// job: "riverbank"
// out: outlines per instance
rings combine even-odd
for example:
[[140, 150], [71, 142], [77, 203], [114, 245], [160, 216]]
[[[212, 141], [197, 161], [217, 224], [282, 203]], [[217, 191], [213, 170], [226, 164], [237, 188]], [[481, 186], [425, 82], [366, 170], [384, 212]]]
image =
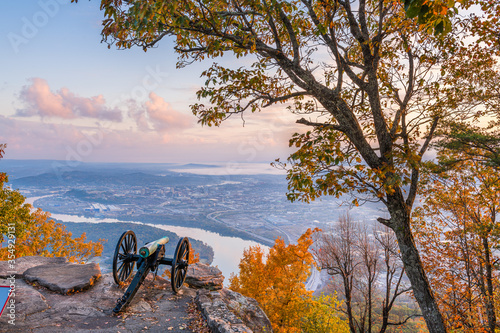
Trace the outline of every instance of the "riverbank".
[[[238, 265], [243, 255], [243, 251], [251, 246], [261, 246], [266, 251], [268, 251], [268, 247], [253, 241], [244, 240], [240, 238], [224, 236], [216, 233], [197, 228], [184, 227], [145, 223], [137, 221], [123, 221], [109, 218], [105, 219], [89, 218], [64, 214], [53, 214], [52, 218], [68, 226], [68, 230], [80, 232], [74, 234], [79, 236], [83, 232], [87, 232], [88, 239], [95, 240], [101, 238], [105, 238], [109, 241], [105, 246], [113, 250], [102, 255], [104, 264], [108, 265], [114, 252], [114, 248], [119, 237], [124, 230], [133, 230], [137, 234], [139, 244], [168, 235], [168, 232], [176, 234], [181, 237], [189, 237], [193, 244], [194, 249], [196, 244], [203, 244], [213, 249], [212, 265], [217, 267], [221, 270], [227, 281], [232, 274], [237, 274], [239, 271]], [[175, 240], [171, 240], [170, 245], [177, 244]], [[196, 245], [197, 247], [202, 248], [202, 245]], [[200, 243], [192, 241], [197, 239]], [[110, 230], [116, 231], [110, 234]]]

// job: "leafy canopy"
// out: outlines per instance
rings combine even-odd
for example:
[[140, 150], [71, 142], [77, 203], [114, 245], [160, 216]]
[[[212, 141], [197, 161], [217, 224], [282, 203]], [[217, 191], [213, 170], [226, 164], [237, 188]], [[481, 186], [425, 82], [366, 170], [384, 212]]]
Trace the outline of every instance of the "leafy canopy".
[[[298, 149], [288, 160], [289, 199], [309, 201], [324, 195], [340, 196], [349, 192], [355, 205], [366, 200], [383, 201], [391, 218], [378, 220], [396, 232], [407, 275], [431, 332], [446, 331], [420, 260], [410, 228], [410, 216], [419, 187], [420, 170], [423, 157], [441, 126], [447, 126], [445, 120], [451, 118], [461, 121], [477, 120], [492, 112], [493, 108], [479, 107], [483, 100], [473, 90], [461, 89], [467, 86], [467, 77], [475, 79], [489, 76], [484, 64], [496, 64], [495, 52], [487, 47], [497, 46], [493, 34], [476, 36], [486, 31], [481, 20], [472, 20], [475, 24], [453, 24], [446, 38], [436, 38], [415, 20], [407, 17], [403, 0], [345, 0], [323, 1], [302, 0], [280, 1], [254, 0], [181, 0], [177, 1], [157, 0], [131, 1], [101, 0], [105, 16], [102, 33], [104, 41], [122, 48], [138, 46], [146, 50], [157, 45], [164, 37], [171, 37], [179, 57], [178, 66], [229, 55], [247, 60], [239, 68], [229, 68], [214, 62], [202, 75], [207, 81], [197, 94], [201, 101], [190, 106], [203, 125], [216, 126], [228, 117], [246, 112], [257, 112], [269, 107], [287, 106], [293, 113], [305, 116], [297, 121], [312, 130], [294, 135], [289, 143]], [[471, 36], [485, 41], [469, 49], [463, 42], [463, 36]], [[499, 8], [491, 1], [482, 1], [490, 4], [490, 14]], [[443, 32], [451, 26], [442, 22]], [[492, 17], [489, 21], [494, 28], [497, 23]]]
[[423, 25], [427, 29], [433, 31], [436, 35], [449, 33], [452, 28], [452, 17], [457, 14], [458, 10], [455, 6], [455, 0], [405, 0], [404, 3], [407, 16], [411, 18], [418, 18], [418, 23]]
[[[286, 103], [292, 112], [309, 115], [309, 120], [301, 118], [300, 123], [314, 127], [310, 132], [295, 135], [289, 143], [301, 149], [290, 158], [290, 199], [310, 200], [324, 194], [339, 195], [354, 191], [364, 199], [367, 195], [379, 199], [398, 192], [400, 186], [409, 185], [416, 176], [417, 165], [424, 152], [440, 117], [445, 116], [442, 105], [437, 105], [438, 81], [431, 71], [442, 59], [441, 52], [435, 48], [436, 42], [421, 29], [415, 21], [407, 18], [401, 2], [368, 0], [353, 4], [348, 1], [325, 2], [321, 1], [133, 1], [125, 3], [114, 0], [102, 0], [101, 7], [104, 11], [103, 40], [120, 48], [141, 47], [146, 49], [156, 46], [165, 36], [172, 36], [179, 56], [178, 66], [184, 66], [192, 62], [231, 54], [237, 58], [247, 56], [252, 61], [251, 65], [234, 69], [215, 63], [201, 75], [206, 78], [205, 86], [196, 93], [199, 99], [208, 100], [209, 104], [196, 103], [191, 106], [201, 123], [209, 126], [218, 125], [229, 116], [247, 111], [256, 112], [268, 107]], [[411, 188], [408, 202], [412, 201], [417, 189]], [[429, 135], [422, 146], [420, 140], [428, 131]]]
[[452, 25], [461, 20], [456, 18], [460, 11], [465, 12], [470, 9], [474, 12], [478, 12], [478, 7], [482, 11], [477, 15], [473, 15], [467, 20], [467, 24], [479, 35], [479, 41], [485, 42], [498, 48], [500, 44], [498, 37], [500, 30], [498, 16], [500, 13], [500, 5], [498, 1], [490, 0], [404, 0], [405, 11], [408, 17], [413, 18], [418, 18], [417, 22], [428, 31], [434, 31], [434, 34], [443, 37], [452, 30]]
[[465, 161], [469, 161], [482, 164], [488, 172], [492, 172], [486, 168], [488, 167], [500, 170], [500, 133], [477, 126], [460, 123], [451, 123], [449, 129], [445, 132], [441, 134], [441, 140], [436, 144], [436, 148], [443, 152], [448, 152], [441, 154], [438, 165], [434, 168], [442, 171], [453, 168], [459, 168], [463, 165]]

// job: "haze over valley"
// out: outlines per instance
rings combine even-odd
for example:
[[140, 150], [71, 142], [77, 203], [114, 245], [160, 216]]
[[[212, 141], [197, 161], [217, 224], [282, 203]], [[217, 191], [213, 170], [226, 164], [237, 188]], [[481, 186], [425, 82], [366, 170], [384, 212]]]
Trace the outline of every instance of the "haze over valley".
[[[176, 227], [184, 233], [199, 233], [199, 238], [189, 234], [181, 234], [201, 241], [193, 244], [203, 261], [215, 263], [222, 267], [227, 279], [230, 273], [237, 273], [237, 267], [243, 248], [259, 243], [266, 246], [272, 246], [276, 237], [281, 237], [287, 242], [295, 242], [306, 229], [318, 227], [327, 230], [349, 207], [345, 205], [341, 206], [342, 200], [326, 197], [308, 204], [299, 202], [290, 203], [286, 198], [287, 187], [286, 174], [263, 163], [241, 164], [177, 164], [75, 163], [71, 164], [61, 161], [31, 160], [5, 160], [0, 161], [2, 170], [9, 174], [9, 184], [23, 193], [34, 206], [50, 212], [53, 218], [66, 224], [68, 229], [78, 236], [85, 231], [90, 240], [107, 239], [101, 264], [104, 270], [109, 269], [116, 240], [123, 231], [131, 228], [137, 232], [140, 243], [161, 237], [164, 232], [174, 232]], [[367, 204], [352, 209], [351, 215], [358, 220], [372, 221], [382, 214], [377, 204]], [[228, 246], [237, 246], [235, 258], [223, 258]], [[218, 247], [222, 244], [226, 248], [213, 251], [213, 246]], [[94, 224], [97, 222], [119, 222], [124, 224], [108, 223]], [[232, 239], [240, 240], [231, 245]], [[176, 238], [171, 243], [176, 244]]]

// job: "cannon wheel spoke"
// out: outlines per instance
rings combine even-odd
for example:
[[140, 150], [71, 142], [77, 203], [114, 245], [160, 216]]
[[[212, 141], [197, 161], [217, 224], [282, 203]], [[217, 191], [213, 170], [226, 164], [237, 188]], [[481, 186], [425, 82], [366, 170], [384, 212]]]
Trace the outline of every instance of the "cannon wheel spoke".
[[175, 252], [172, 264], [171, 273], [171, 284], [173, 292], [178, 292], [182, 286], [185, 280], [187, 273], [190, 250], [189, 241], [187, 237], [186, 237], [179, 240]]
[[136, 236], [134, 232], [129, 230], [122, 234], [117, 244], [114, 255], [113, 260], [113, 276], [115, 283], [120, 284], [126, 282], [132, 273], [135, 265], [135, 261], [131, 257], [137, 253], [137, 241]]

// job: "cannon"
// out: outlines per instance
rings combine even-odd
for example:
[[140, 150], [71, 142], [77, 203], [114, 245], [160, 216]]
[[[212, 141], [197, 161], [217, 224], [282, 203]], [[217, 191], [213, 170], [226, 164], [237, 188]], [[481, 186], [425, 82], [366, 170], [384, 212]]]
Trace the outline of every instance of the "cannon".
[[117, 243], [113, 259], [113, 277], [115, 282], [119, 285], [125, 284], [134, 271], [134, 267], [137, 263], [137, 271], [135, 275], [123, 296], [119, 298], [113, 312], [118, 313], [124, 309], [131, 301], [149, 273], [153, 271], [156, 277], [160, 265], [167, 265], [171, 266], [171, 282], [172, 290], [176, 293], [180, 290], [185, 280], [188, 267], [188, 263], [190, 250], [190, 245], [187, 237], [181, 238], [178, 243], [173, 258], [165, 258], [165, 246], [169, 241], [169, 237], [164, 237], [146, 244], [139, 249], [139, 253], [137, 253], [137, 239], [134, 231], [128, 230], [123, 233]]

